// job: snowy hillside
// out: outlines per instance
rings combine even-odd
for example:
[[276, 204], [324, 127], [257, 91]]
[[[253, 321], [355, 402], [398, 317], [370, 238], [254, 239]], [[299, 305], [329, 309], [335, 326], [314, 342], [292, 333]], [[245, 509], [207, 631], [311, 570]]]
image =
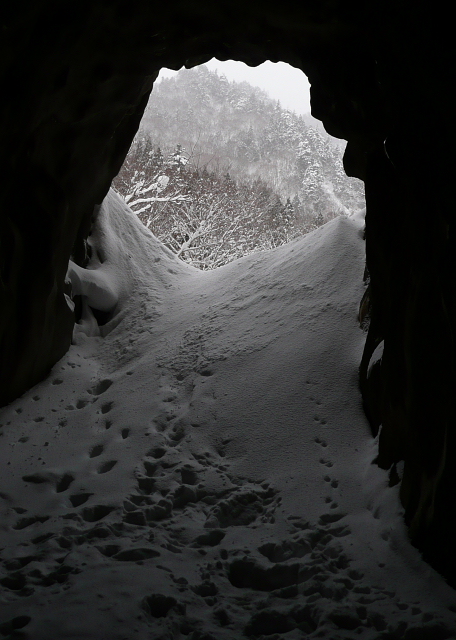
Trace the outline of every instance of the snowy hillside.
[[75, 328], [73, 347], [44, 381], [0, 412], [1, 453], [0, 506], [0, 636], [33, 640], [235, 640], [246, 638], [274, 640], [329, 639], [439, 640], [456, 637], [456, 595], [408, 543], [396, 487], [389, 488], [387, 474], [371, 464], [377, 450], [362, 410], [356, 375], [364, 340], [356, 315], [364, 267], [363, 218], [338, 217], [316, 231], [277, 249], [252, 255], [212, 271], [200, 271], [183, 263], [153, 237], [114, 192], [109, 192], [90, 240], [94, 256], [87, 270], [72, 268], [73, 287], [93, 306], [113, 316], [100, 328], [86, 303], [83, 322]]
[[[345, 175], [342, 162], [343, 147], [327, 134], [319, 122], [284, 109], [261, 90], [246, 83], [228, 82], [225, 76], [209, 71], [204, 65], [190, 70], [181, 70], [175, 78], [156, 82], [138, 132], [121, 169], [112, 184], [145, 225], [169, 247], [189, 263], [200, 268], [214, 268], [253, 251], [274, 248], [316, 228], [339, 215], [349, 215], [364, 208], [363, 182]], [[204, 229], [204, 248], [191, 237], [202, 221]], [[224, 248], [214, 257], [207, 257], [208, 248], [216, 246]], [[182, 238], [188, 237], [192, 246], [184, 248]]]
[[301, 222], [318, 216], [322, 223], [338, 215], [363, 208], [364, 204], [363, 182], [346, 176], [342, 164], [343, 148], [309, 117], [302, 116], [281, 107], [280, 103], [270, 98], [264, 91], [245, 82], [230, 82], [224, 77], [202, 65], [192, 69], [182, 69], [174, 78], [162, 80], [154, 86], [141, 125], [139, 136], [149, 136], [154, 145], [169, 153], [178, 144], [185, 148], [199, 167], [223, 173], [229, 171], [232, 178], [245, 183], [250, 178], [262, 179], [285, 202], [288, 197], [293, 201], [297, 217]]

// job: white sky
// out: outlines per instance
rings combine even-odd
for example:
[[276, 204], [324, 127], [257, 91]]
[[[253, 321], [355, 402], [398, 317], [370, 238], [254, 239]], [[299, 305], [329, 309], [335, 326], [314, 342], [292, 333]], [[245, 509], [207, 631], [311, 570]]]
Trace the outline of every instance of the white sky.
[[[268, 61], [256, 67], [250, 67], [241, 62], [233, 61], [220, 62], [214, 58], [205, 65], [211, 70], [217, 70], [219, 74], [224, 74], [228, 80], [240, 82], [245, 81], [266, 91], [272, 98], [280, 100], [282, 107], [292, 110], [299, 114], [310, 113], [310, 84], [302, 71], [282, 62], [274, 63]], [[171, 77], [178, 72], [167, 69], [162, 69], [158, 78]]]

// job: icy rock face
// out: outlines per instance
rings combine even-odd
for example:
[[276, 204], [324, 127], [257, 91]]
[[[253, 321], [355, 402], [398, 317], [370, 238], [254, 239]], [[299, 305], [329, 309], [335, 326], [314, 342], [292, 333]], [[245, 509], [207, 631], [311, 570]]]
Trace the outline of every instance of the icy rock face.
[[[77, 321], [73, 335], [73, 341], [77, 340], [77, 334], [81, 332], [88, 336], [106, 336], [129, 311], [129, 299], [134, 292], [137, 296], [143, 290], [145, 298], [154, 299], [157, 308], [160, 304], [160, 293], [170, 285], [162, 273], [177, 274], [183, 279], [195, 269], [182, 262], [154, 237], [152, 233], [144, 227], [116, 192], [111, 189], [102, 204], [87, 241], [91, 256], [85, 268], [79, 266], [70, 259], [66, 278], [71, 284], [71, 305], [78, 295], [82, 300], [82, 312]], [[96, 311], [103, 312], [104, 321], [101, 326], [94, 315]]]
[[[101, 311], [106, 313], [114, 311], [118, 301], [118, 297], [114, 287], [104, 272], [100, 273], [100, 269], [85, 269], [80, 267], [70, 260], [67, 275], [67, 279], [71, 283], [72, 291], [72, 295], [79, 295], [82, 299], [82, 304], [81, 323], [86, 324], [86, 334], [92, 336], [99, 335], [98, 324], [91, 310]], [[70, 298], [69, 303], [70, 308], [74, 310], [74, 304]]]
[[[296, 4], [290, 0], [275, 4], [230, 2], [214, 4], [204, 0], [182, 4], [115, 0], [108, 4], [96, 0], [88, 6], [26, 1], [3, 16], [2, 83], [8, 98], [2, 102], [1, 152], [3, 189], [1, 202], [0, 329], [0, 404], [6, 404], [44, 377], [70, 345], [74, 317], [65, 297], [65, 277], [70, 257], [77, 266], [87, 268], [86, 242], [93, 218], [122, 162], [139, 123], [158, 68], [197, 65], [215, 56], [223, 60], [230, 56], [254, 66], [267, 59], [287, 61], [305, 70], [312, 84], [312, 112], [333, 135], [349, 140], [344, 160], [347, 172], [365, 180], [367, 204], [367, 263], [371, 280], [371, 326], [361, 372], [366, 409], [381, 426], [379, 463], [386, 468], [405, 457], [402, 497], [413, 538], [442, 570], [456, 576], [456, 552], [452, 543], [456, 527], [447, 510], [456, 480], [455, 406], [456, 310], [453, 257], [455, 247], [452, 162], [447, 158], [454, 138], [454, 117], [447, 73], [453, 53], [449, 22], [437, 12], [419, 7], [411, 0], [396, 4], [352, 2]], [[380, 376], [366, 378], [371, 355], [382, 339], [385, 343]], [[434, 122], [445, 135], [435, 135]]]
[[[93, 314], [92, 310], [101, 311], [107, 313], [113, 312], [118, 302], [118, 297], [113, 284], [101, 269], [85, 269], [80, 267], [70, 260], [67, 275], [67, 279], [71, 283], [72, 293], [73, 296], [81, 296], [82, 300], [82, 305], [81, 316], [79, 324], [84, 324], [86, 334], [92, 336], [99, 335], [99, 330], [97, 321]], [[74, 309], [74, 303], [70, 298], [69, 303], [70, 308]]]
[[74, 295], [81, 295], [86, 297], [88, 305], [97, 310], [108, 312], [113, 310], [117, 303], [118, 299], [117, 293], [105, 273], [100, 273], [100, 270], [84, 269], [80, 267], [70, 260], [67, 274], [67, 278], [71, 281]]

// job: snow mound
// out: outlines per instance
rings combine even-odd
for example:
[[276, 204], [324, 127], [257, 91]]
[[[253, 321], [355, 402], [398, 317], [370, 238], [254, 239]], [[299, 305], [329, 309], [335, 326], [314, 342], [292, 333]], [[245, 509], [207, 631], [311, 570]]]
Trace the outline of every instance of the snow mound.
[[250, 256], [211, 272], [200, 272], [180, 262], [144, 228], [112, 191], [103, 205], [91, 242], [92, 258], [86, 269], [69, 268], [74, 290], [86, 297], [87, 307], [110, 312], [110, 320], [99, 328], [93, 315], [75, 328], [74, 344], [47, 379], [1, 411], [0, 634], [37, 640], [224, 639], [250, 638], [274, 640], [312, 638], [345, 639], [442, 639], [456, 636], [454, 593], [407, 542], [396, 487], [389, 487], [386, 473], [371, 464], [376, 450], [362, 411], [356, 376], [364, 339], [356, 318], [364, 265], [361, 218], [338, 218], [309, 235], [273, 251]]

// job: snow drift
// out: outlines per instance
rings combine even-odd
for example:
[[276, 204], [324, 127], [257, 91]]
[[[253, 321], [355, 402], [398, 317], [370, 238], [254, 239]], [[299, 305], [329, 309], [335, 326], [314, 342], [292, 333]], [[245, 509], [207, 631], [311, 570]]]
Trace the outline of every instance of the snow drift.
[[[69, 265], [74, 292], [85, 296], [86, 317], [75, 329], [73, 346], [44, 382], [1, 411], [1, 567], [0, 634], [40, 640], [188, 639], [283, 638], [442, 639], [456, 636], [454, 593], [408, 543], [396, 487], [388, 487], [387, 475], [372, 464], [376, 449], [362, 411], [356, 375], [365, 336], [357, 325], [356, 310], [361, 294], [364, 263], [361, 219], [338, 218], [317, 231], [276, 250], [249, 256], [211, 272], [200, 272], [180, 262], [142, 226], [114, 192], [108, 194], [91, 239], [92, 259], [86, 269]], [[108, 311], [109, 321], [99, 328], [90, 309]]]

